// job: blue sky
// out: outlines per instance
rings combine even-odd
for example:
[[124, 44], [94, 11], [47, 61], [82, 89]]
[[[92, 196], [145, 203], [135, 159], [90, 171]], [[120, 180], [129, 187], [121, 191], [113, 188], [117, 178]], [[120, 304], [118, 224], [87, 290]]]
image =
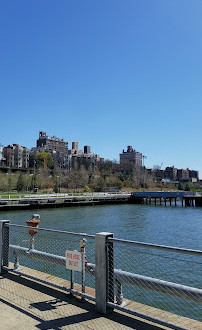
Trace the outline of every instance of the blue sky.
[[3, 145], [18, 143], [29, 148], [35, 146], [39, 130], [46, 130], [48, 135], [64, 138], [71, 145], [72, 141], [78, 141], [81, 149], [85, 145], [90, 145], [92, 151], [98, 153], [106, 159], [119, 159], [119, 154], [128, 144], [147, 156], [146, 167], [153, 167], [153, 165], [172, 166], [199, 170], [202, 178], [202, 163], [201, 140], [202, 106], [202, 0], [196, 0], [79, 0], [45, 0], [41, 1], [31, 0], [0, 1], [0, 120], [1, 124], [0, 141]]

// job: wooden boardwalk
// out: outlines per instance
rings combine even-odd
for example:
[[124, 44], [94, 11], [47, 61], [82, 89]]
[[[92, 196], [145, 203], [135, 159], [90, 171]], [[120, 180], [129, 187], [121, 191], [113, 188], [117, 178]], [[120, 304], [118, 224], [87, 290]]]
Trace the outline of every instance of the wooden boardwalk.
[[[96, 312], [94, 303], [86, 300], [84, 302], [81, 298], [68, 294], [62, 290], [56, 289], [50, 286], [42, 284], [37, 281], [30, 280], [25, 277], [10, 273], [0, 276], [0, 286], [1, 330], [32, 329], [83, 329], [87, 330], [100, 329], [106, 330], [131, 329], [147, 330], [164, 329], [169, 329], [169, 328], [146, 321], [138, 317], [132, 316], [120, 311], [114, 311], [107, 315], [101, 315]], [[126, 300], [127, 307], [141, 313], [160, 318], [166, 321], [174, 323], [179, 326], [189, 329], [200, 330], [202, 325], [200, 322], [183, 317], [148, 306], [128, 300]], [[21, 271], [59, 285], [70, 287], [69, 281], [21, 266]], [[86, 293], [90, 295], [95, 295], [94, 289], [90, 288], [86, 288]], [[80, 290], [81, 288], [77, 285], [75, 289]]]

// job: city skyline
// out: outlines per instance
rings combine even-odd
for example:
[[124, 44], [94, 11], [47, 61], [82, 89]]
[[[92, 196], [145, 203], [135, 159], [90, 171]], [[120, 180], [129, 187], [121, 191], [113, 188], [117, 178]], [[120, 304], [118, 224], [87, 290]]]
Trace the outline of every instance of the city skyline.
[[149, 168], [158, 165], [164, 167], [173, 165], [178, 168], [193, 168], [202, 173], [202, 155], [200, 151], [201, 138], [200, 134], [202, 114], [201, 109], [202, 69], [201, 65], [202, 49], [201, 39], [202, 27], [201, 16], [202, 2], [184, 0], [164, 2], [157, 0], [128, 1], [111, 0], [100, 3], [88, 1], [67, 2], [62, 0], [58, 3], [51, 0], [38, 3], [34, 1], [27, 2], [23, 0], [16, 3], [14, 0], [0, 4], [0, 26], [2, 33], [0, 58], [1, 72], [0, 89], [1, 129], [0, 142], [5, 146], [14, 142], [29, 148], [33, 147], [38, 133], [41, 129], [69, 141], [79, 141], [80, 146], [90, 145], [92, 149], [106, 159], [119, 161], [119, 154], [127, 145], [131, 145], [147, 157], [144, 165]]
[[[79, 145], [79, 141], [75, 142], [74, 140], [70, 145], [70, 142], [65, 140], [63, 137], [50, 136], [44, 131], [40, 131], [37, 139], [35, 145], [30, 148], [27, 148], [27, 146], [21, 146], [17, 143], [9, 144], [7, 146], [3, 146], [0, 142], [0, 145], [6, 149], [11, 146], [17, 146], [21, 148], [27, 149], [31, 154], [35, 154], [42, 151], [48, 152], [52, 152], [55, 148], [58, 142], [64, 144], [64, 149], [66, 149], [67, 155], [74, 155], [79, 157], [85, 154], [97, 157], [95, 158], [100, 161], [104, 161], [104, 158], [97, 153], [91, 153], [91, 146], [84, 145], [82, 150], [78, 150], [80, 149]], [[147, 157], [137, 150], [132, 147], [131, 145], [127, 145], [127, 149], [120, 151], [119, 156], [119, 160], [114, 161], [122, 163], [125, 161], [129, 162], [132, 161], [135, 165], [140, 167], [144, 166], [149, 170], [158, 171], [169, 172], [167, 178], [173, 178], [177, 176], [177, 171], [189, 171], [186, 173], [192, 172], [194, 173], [193, 177], [200, 179], [199, 172], [197, 168], [195, 169], [187, 167], [183, 168], [177, 168], [173, 165], [171, 166], [166, 164], [163, 168], [163, 163], [159, 166], [160, 165], [155, 165], [152, 167], [145, 166], [145, 159], [147, 159]], [[49, 141], [55, 141], [53, 146], [47, 144], [46, 139]], [[59, 145], [57, 148], [57, 152], [61, 152]], [[176, 170], [176, 174], [171, 174], [170, 171], [172, 172]], [[106, 161], [112, 161], [114, 160], [108, 159]], [[188, 175], [189, 178], [189, 174], [185, 174], [185, 178]], [[197, 171], [199, 174], [195, 175]], [[62, 154], [64, 151], [62, 149]], [[1, 157], [0, 160], [1, 163]]]

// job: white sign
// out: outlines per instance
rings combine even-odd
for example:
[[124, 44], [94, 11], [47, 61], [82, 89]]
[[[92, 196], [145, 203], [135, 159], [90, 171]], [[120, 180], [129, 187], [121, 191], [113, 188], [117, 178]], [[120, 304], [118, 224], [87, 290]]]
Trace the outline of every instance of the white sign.
[[65, 254], [66, 256], [66, 269], [68, 269], [81, 272], [82, 270], [82, 261], [81, 252], [75, 251], [71, 251], [67, 250]]

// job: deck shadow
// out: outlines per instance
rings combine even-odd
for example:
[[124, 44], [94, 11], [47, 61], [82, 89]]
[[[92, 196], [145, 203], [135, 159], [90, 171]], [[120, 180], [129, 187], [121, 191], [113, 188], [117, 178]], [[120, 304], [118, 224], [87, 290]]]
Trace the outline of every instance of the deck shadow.
[[[65, 326], [69, 326], [74, 324], [78, 324], [82, 322], [88, 322], [88, 324], [81, 324], [87, 328], [91, 327], [90, 321], [97, 322], [101, 324], [100, 328], [102, 328], [104, 323], [107, 323], [110, 330], [110, 321], [112, 321], [113, 328], [116, 328], [116, 324], [128, 327], [129, 328], [139, 330], [151, 330], [162, 329], [161, 326], [149, 324], [145, 321], [137, 318], [114, 311], [107, 315], [103, 315], [95, 311], [95, 304], [85, 300], [85, 301], [68, 293], [63, 292], [63, 291], [31, 280], [19, 275], [13, 274], [8, 272], [2, 276], [9, 280], [22, 285], [39, 292], [46, 294], [51, 297], [51, 299], [44, 301], [33, 302], [29, 304], [30, 311], [15, 305], [2, 299], [0, 301], [28, 316], [33, 318], [39, 322], [36, 328], [45, 330], [51, 329], [58, 330]], [[56, 311], [58, 306], [62, 306], [67, 305], [76, 309], [78, 306], [78, 313], [64, 317], [63, 316], [55, 319], [47, 320], [37, 316], [32, 313], [32, 308], [39, 310], [41, 312], [52, 311], [50, 310]], [[99, 328], [98, 323], [95, 328]]]

